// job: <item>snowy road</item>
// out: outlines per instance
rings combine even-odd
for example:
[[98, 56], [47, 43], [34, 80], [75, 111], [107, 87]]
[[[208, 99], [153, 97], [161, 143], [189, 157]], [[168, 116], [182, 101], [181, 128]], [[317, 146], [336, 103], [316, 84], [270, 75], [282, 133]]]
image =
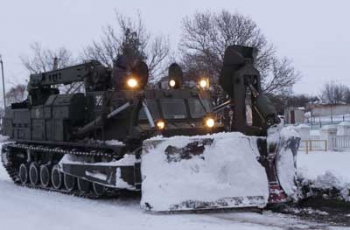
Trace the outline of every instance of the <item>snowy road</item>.
[[322, 224], [307, 222], [288, 215], [276, 214], [269, 212], [264, 212], [263, 214], [251, 213], [185, 214], [173, 214], [165, 215], [144, 213], [139, 207], [139, 200], [135, 199], [130, 199], [125, 201], [115, 200], [104, 200], [94, 201], [51, 192], [29, 189], [14, 185], [8, 177], [2, 166], [0, 168], [0, 229], [7, 230], [15, 230], [19, 229], [34, 230], [46, 229], [55, 230], [82, 229], [86, 230], [95, 229], [205, 229], [257, 229], [261, 230], [266, 229], [343, 229], [338, 227], [332, 227]]

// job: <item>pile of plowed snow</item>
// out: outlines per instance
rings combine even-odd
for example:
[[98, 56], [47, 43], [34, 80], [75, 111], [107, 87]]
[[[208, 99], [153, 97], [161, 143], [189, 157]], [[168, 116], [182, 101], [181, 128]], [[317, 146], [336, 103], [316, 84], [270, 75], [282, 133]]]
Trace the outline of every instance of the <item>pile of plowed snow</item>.
[[302, 184], [318, 190], [324, 190], [335, 189], [339, 191], [339, 195], [346, 201], [350, 201], [349, 191], [350, 187], [350, 152], [330, 152], [332, 151], [325, 152], [319, 151], [306, 153], [300, 151], [298, 154], [298, 176]]
[[[142, 158], [142, 165], [141, 169], [143, 178], [142, 187], [142, 197], [141, 204], [143, 207], [158, 211], [172, 210], [177, 208], [182, 209], [190, 208], [197, 205], [205, 205], [221, 207], [265, 206], [268, 198], [268, 182], [265, 170], [257, 160], [259, 155], [256, 145], [256, 140], [237, 133], [222, 133], [218, 134], [196, 137], [173, 137], [164, 139], [160, 137], [149, 140], [158, 143], [145, 149]], [[165, 152], [167, 147], [171, 146], [179, 149], [198, 139], [209, 138], [214, 140], [210, 145], [206, 145], [203, 154], [193, 156], [189, 159], [182, 159], [179, 161], [169, 161]], [[256, 202], [256, 204], [249, 204]]]
[[4, 141], [8, 140], [8, 137], [6, 136], [0, 135], [0, 143], [4, 142]]

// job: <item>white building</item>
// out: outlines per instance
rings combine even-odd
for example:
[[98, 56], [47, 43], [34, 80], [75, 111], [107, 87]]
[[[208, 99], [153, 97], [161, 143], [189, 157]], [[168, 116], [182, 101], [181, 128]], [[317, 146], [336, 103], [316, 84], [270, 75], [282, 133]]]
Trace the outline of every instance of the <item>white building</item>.
[[304, 123], [305, 118], [304, 113], [305, 115], [305, 108], [303, 107], [290, 107], [286, 109], [285, 110], [284, 115], [285, 119], [285, 123], [288, 124], [293, 124]]

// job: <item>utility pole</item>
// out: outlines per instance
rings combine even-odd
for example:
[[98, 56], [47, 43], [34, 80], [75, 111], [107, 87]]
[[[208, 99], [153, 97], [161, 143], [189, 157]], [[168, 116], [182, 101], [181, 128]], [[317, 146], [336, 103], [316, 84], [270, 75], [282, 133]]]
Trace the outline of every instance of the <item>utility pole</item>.
[[6, 109], [6, 99], [5, 94], [6, 96], [5, 89], [5, 83], [4, 70], [2, 57], [0, 54], [0, 61], [2, 76], [3, 92], [3, 96], [4, 110]]

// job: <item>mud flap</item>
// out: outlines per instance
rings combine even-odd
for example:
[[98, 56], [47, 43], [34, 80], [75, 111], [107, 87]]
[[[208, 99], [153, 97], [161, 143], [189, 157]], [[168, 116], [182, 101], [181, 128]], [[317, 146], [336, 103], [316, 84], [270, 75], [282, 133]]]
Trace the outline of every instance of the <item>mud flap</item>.
[[168, 211], [214, 209], [256, 207], [263, 207], [267, 204], [269, 192], [268, 189], [268, 182], [265, 170], [257, 160], [259, 154], [256, 150], [256, 143], [249, 138], [239, 133], [221, 133], [211, 135], [196, 137], [178, 137], [151, 139], [144, 141], [141, 164], [142, 184], [142, 192], [141, 207], [147, 210], [158, 211]]

